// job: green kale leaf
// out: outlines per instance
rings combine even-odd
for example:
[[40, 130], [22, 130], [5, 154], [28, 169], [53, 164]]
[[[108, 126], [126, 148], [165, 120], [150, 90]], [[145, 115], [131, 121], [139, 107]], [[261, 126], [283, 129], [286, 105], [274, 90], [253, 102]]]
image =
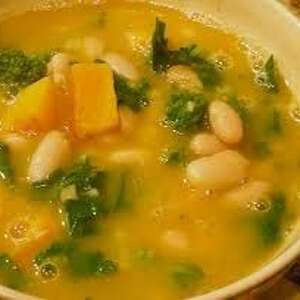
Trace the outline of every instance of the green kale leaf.
[[198, 93], [193, 93], [186, 91], [177, 91], [171, 95], [167, 107], [164, 122], [167, 126], [179, 133], [185, 133], [194, 131], [200, 128], [203, 124], [205, 115], [207, 111], [207, 100], [202, 94]]

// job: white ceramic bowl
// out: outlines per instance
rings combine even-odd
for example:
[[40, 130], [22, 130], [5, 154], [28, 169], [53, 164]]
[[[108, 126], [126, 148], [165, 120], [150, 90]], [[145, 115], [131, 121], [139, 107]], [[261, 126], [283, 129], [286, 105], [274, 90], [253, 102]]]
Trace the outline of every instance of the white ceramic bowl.
[[[290, 14], [285, 7], [275, 0], [160, 0], [150, 0], [151, 2], [173, 7], [183, 11], [188, 14], [196, 14], [209, 16], [218, 23], [222, 24], [230, 30], [263, 47], [275, 55], [278, 60], [281, 70], [295, 96], [295, 101], [299, 101], [298, 95], [300, 95], [300, 57], [299, 52], [300, 44], [299, 40], [300, 34], [300, 24], [297, 18]], [[287, 242], [272, 261], [266, 262], [264, 266], [256, 272], [233, 283], [204, 295], [194, 297], [188, 300], [211, 300], [226, 299], [239, 296], [248, 291], [255, 291], [265, 284], [279, 275], [295, 260], [300, 253], [300, 231], [298, 226], [290, 236]], [[46, 8], [53, 4], [58, 5], [83, 2], [79, 0], [0, 0], [0, 19], [36, 6]], [[33, 300], [38, 298], [25, 295], [2, 286], [0, 286], [0, 296], [5, 299], [24, 300]], [[100, 0], [86, 0], [86, 2], [100, 2]]]

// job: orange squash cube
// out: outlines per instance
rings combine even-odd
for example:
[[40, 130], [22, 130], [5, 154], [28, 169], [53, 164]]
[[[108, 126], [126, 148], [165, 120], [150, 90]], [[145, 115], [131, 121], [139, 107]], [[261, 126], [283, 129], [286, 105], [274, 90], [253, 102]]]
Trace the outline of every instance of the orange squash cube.
[[117, 99], [114, 88], [113, 72], [112, 71], [107, 64], [77, 64], [71, 67], [74, 102], [74, 127], [76, 135], [81, 138], [101, 134], [104, 132], [117, 128], [119, 124], [119, 117]]
[[57, 100], [56, 89], [50, 78], [45, 77], [22, 90], [17, 96], [16, 103], [8, 108], [6, 116], [4, 116], [4, 122], [7, 122], [7, 126], [9, 130], [18, 131], [31, 131], [36, 133], [45, 132], [54, 128], [57, 124]]

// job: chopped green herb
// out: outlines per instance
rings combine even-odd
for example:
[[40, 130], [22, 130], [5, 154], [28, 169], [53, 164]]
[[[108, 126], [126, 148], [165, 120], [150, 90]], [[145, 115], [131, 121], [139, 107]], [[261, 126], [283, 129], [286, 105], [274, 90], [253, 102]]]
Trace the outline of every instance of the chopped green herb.
[[121, 208], [126, 206], [126, 193], [127, 177], [127, 173], [124, 171], [111, 171], [106, 174], [105, 183], [105, 188], [104, 186], [105, 192], [104, 200], [103, 202], [104, 208], [107, 213], [115, 212]]
[[112, 274], [117, 271], [117, 265], [112, 261], [107, 259], [99, 252], [73, 251], [69, 256], [69, 263], [71, 272], [76, 276], [80, 277], [99, 276]]
[[170, 275], [172, 280], [176, 287], [184, 289], [188, 289], [193, 287], [203, 278], [204, 274], [202, 269], [198, 266], [194, 264], [187, 263], [180, 263], [178, 264], [177, 264], [172, 267]]
[[143, 264], [144, 265], [148, 265], [154, 261], [155, 259], [155, 253], [152, 249], [146, 248], [140, 248], [142, 249], [138, 249], [134, 254], [134, 257], [136, 261]]
[[10, 155], [8, 146], [2, 143], [0, 143], [0, 176], [2, 180], [8, 183], [11, 183], [13, 180], [13, 171], [10, 160]]
[[81, 197], [80, 199], [72, 200], [68, 200], [64, 205], [64, 210], [66, 214], [67, 222], [67, 226], [69, 235], [73, 237], [81, 237], [95, 232], [96, 221], [97, 221], [102, 211], [101, 206], [98, 199], [94, 199], [89, 197]]
[[166, 115], [164, 121], [167, 126], [180, 133], [185, 133], [194, 131], [200, 128], [203, 124], [205, 115], [207, 111], [207, 101], [205, 97], [201, 94], [197, 93], [193, 93], [186, 91], [179, 91], [172, 94], [169, 101], [167, 105]]
[[37, 81], [43, 77], [47, 75], [47, 64], [51, 58], [52, 54], [33, 55], [29, 55], [25, 54], [22, 50], [10, 48], [2, 48], [0, 51], [0, 84], [5, 90], [12, 94], [17, 94], [19, 90]]
[[277, 192], [273, 194], [270, 200], [270, 209], [264, 213], [258, 216], [257, 219], [256, 224], [259, 236], [264, 245], [272, 245], [277, 242], [280, 238], [282, 232], [281, 227], [284, 215], [286, 211], [286, 199], [285, 195], [281, 192]]
[[27, 281], [24, 274], [23, 273], [7, 254], [0, 254], [0, 277], [4, 283], [6, 285], [11, 288], [19, 290], [23, 288]]
[[248, 124], [250, 119], [250, 113], [247, 107], [246, 103], [245, 103], [240, 99], [239, 99], [236, 97], [230, 97], [228, 103], [240, 116], [242, 120], [243, 120], [245, 124]]
[[35, 262], [37, 265], [41, 265], [42, 264], [49, 259], [50, 259], [57, 256], [68, 256], [71, 252], [75, 250], [75, 247], [73, 243], [57, 242], [55, 242], [45, 250], [39, 253], [35, 258]]
[[41, 266], [50, 259], [58, 257], [62, 258], [65, 263], [71, 274], [77, 277], [85, 277], [107, 275], [117, 272], [117, 267], [116, 263], [104, 257], [102, 253], [98, 252], [84, 251], [80, 250], [75, 244], [67, 242], [56, 242], [47, 249], [43, 251], [36, 256], [35, 261], [39, 267]]
[[62, 187], [66, 187], [71, 185], [75, 185], [80, 196], [85, 196], [92, 188], [97, 188], [100, 183], [102, 179], [103, 173], [92, 166], [89, 160], [85, 156], [69, 170], [65, 174], [62, 178], [61, 185]]
[[135, 84], [131, 83], [123, 76], [118, 74], [114, 74], [114, 81], [115, 89], [118, 100], [118, 102], [129, 107], [131, 109], [136, 112], [140, 111], [149, 104], [148, 94], [149, 88], [149, 83], [144, 79]]
[[282, 128], [281, 115], [279, 111], [275, 109], [271, 111], [268, 116], [266, 128], [267, 133], [273, 135], [278, 135], [282, 132]]
[[258, 159], [263, 159], [269, 156], [272, 152], [267, 141], [258, 141], [254, 143], [252, 149], [255, 157], [260, 158]]
[[163, 152], [160, 157], [160, 162], [167, 165], [172, 166], [184, 165], [186, 161], [186, 155], [184, 149], [180, 148], [182, 149], [168, 149]]
[[188, 47], [182, 47], [176, 50], [168, 50], [168, 40], [165, 36], [166, 24], [157, 18], [156, 20], [156, 24], [152, 39], [152, 64], [153, 70], [159, 73], [166, 71], [170, 67], [174, 65], [187, 65], [191, 67], [197, 74], [199, 78], [205, 86], [210, 87], [214, 86], [220, 82], [220, 74], [218, 70], [214, 64], [210, 62], [206, 59], [200, 56], [197, 45], [186, 46]]
[[258, 75], [257, 80], [258, 84], [260, 85], [268, 91], [273, 93], [277, 93], [279, 89], [278, 75], [278, 71], [274, 60], [274, 56], [272, 55], [271, 55], [266, 62], [260, 74]]
[[165, 37], [166, 24], [158, 19], [157, 17], [156, 19], [156, 24], [152, 39], [152, 60], [153, 70], [157, 72], [167, 71], [165, 70], [167, 69], [169, 62], [169, 58], [168, 41]]

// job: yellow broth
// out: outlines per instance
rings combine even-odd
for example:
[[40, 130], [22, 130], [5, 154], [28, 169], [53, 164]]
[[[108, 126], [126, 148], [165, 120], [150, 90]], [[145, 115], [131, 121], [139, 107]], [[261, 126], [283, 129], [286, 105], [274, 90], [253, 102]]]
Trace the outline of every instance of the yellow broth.
[[[59, 199], [49, 199], [47, 194], [32, 192], [26, 177], [31, 156], [44, 134], [26, 135], [27, 143], [23, 149], [10, 152], [16, 180], [15, 188], [8, 188], [4, 182], [1, 186], [1, 197], [0, 250], [12, 258], [26, 278], [26, 283], [20, 287], [21, 291], [49, 299], [155, 299], [172, 300], [205, 293], [239, 279], [262, 267], [278, 253], [296, 223], [298, 216], [298, 186], [300, 162], [299, 128], [291, 113], [292, 96], [284, 80], [280, 77], [278, 93], [269, 93], [255, 82], [255, 71], [247, 50], [239, 38], [221, 29], [191, 19], [174, 10], [146, 4], [118, 1], [108, 1], [98, 6], [81, 6], [53, 11], [35, 11], [8, 18], [0, 24], [0, 48], [13, 47], [33, 54], [51, 50], [69, 54], [77, 61], [90, 62], [82, 46], [82, 40], [86, 37], [94, 37], [104, 42], [105, 52], [115, 52], [127, 58], [150, 83], [150, 104], [141, 111], [130, 115], [133, 129], [125, 133], [120, 130], [85, 139], [78, 139], [70, 128], [71, 96], [60, 95], [61, 106], [60, 111], [65, 120], [57, 124], [57, 128], [67, 132], [72, 144], [72, 159], [70, 165], [83, 154], [91, 158], [92, 164], [103, 170], [125, 169], [129, 183], [126, 192], [126, 202], [119, 210], [99, 219], [96, 233], [77, 239], [69, 238]], [[285, 193], [285, 206], [283, 218], [279, 229], [272, 223], [264, 223], [262, 231], [256, 229], [257, 218], [265, 217], [260, 211], [250, 212], [247, 207], [226, 200], [223, 196], [227, 191], [202, 191], [191, 186], [186, 180], [185, 165], [171, 166], [163, 163], [160, 158], [167, 149], [177, 146], [187, 148], [192, 134], [178, 135], [162, 124], [168, 96], [172, 87], [167, 81], [164, 74], [157, 74], [151, 70], [151, 40], [157, 16], [166, 23], [169, 47], [173, 49], [196, 43], [203, 54], [213, 61], [225, 66], [221, 72], [222, 80], [216, 88], [203, 90], [209, 101], [217, 98], [225, 100], [233, 96], [246, 102], [252, 118], [244, 123], [246, 134], [243, 143], [235, 148], [250, 160], [250, 168], [248, 177], [269, 182], [274, 190]], [[81, 248], [104, 253], [106, 257], [116, 262], [118, 269], [114, 274], [99, 276], [74, 276], [62, 262], [54, 260], [58, 270], [56, 276], [50, 279], [44, 278], [33, 260], [37, 254], [49, 247], [53, 242], [71, 240], [75, 241]], [[174, 282], [174, 268], [180, 264], [194, 264], [201, 270], [191, 284], [180, 286]], [[264, 135], [270, 113], [274, 109], [280, 113], [280, 130]], [[119, 163], [111, 160], [112, 155], [124, 151], [138, 151], [138, 159]], [[262, 242], [260, 235], [271, 234], [273, 230], [280, 230], [280, 239], [268, 238]], [[4, 96], [1, 107], [3, 116], [9, 104]], [[8, 284], [5, 272], [0, 270], [2, 282]], [[2, 135], [7, 135], [7, 129], [2, 123]], [[29, 231], [29, 241], [21, 237]], [[196, 159], [195, 155], [189, 153], [189, 160]]]

